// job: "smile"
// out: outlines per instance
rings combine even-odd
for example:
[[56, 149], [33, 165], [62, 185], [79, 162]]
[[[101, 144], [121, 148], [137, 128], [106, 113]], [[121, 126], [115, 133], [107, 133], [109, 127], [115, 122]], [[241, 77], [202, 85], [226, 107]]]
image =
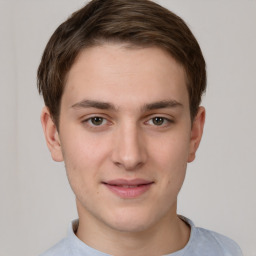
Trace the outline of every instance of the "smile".
[[154, 183], [154, 182], [141, 179], [128, 180], [122, 179], [116, 179], [118, 180], [113, 180], [106, 182], [101, 183], [103, 184], [113, 193], [119, 197], [124, 199], [126, 198], [130, 198], [130, 199], [139, 197], [140, 196], [150, 189], [150, 188]]

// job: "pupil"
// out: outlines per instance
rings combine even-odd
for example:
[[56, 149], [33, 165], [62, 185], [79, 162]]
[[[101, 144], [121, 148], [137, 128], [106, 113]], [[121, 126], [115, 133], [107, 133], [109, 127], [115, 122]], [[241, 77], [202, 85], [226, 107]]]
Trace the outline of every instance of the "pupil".
[[91, 120], [94, 125], [101, 125], [103, 121], [103, 118], [99, 117], [93, 117], [95, 118], [91, 118], [93, 119]]
[[156, 125], [162, 125], [164, 121], [164, 119], [160, 117], [156, 117], [153, 119], [153, 123]]

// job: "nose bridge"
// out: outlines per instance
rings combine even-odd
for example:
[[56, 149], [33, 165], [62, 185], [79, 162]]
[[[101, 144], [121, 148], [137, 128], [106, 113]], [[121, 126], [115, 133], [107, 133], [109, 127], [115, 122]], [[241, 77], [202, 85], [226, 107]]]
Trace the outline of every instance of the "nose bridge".
[[143, 141], [143, 137], [140, 128], [137, 124], [130, 121], [121, 124], [119, 125], [114, 141], [115, 139], [112, 158], [115, 164], [127, 170], [132, 170], [140, 166], [145, 162], [146, 158], [146, 154], [145, 145]]

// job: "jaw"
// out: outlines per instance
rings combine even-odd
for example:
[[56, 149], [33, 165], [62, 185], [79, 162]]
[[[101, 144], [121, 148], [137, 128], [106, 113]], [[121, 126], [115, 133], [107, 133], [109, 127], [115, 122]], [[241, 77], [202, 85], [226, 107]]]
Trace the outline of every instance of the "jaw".
[[[185, 223], [177, 217], [176, 210], [177, 203], [175, 203], [171, 211], [160, 219], [158, 220], [153, 219], [149, 211], [147, 215], [141, 216], [137, 216], [137, 220], [135, 220], [136, 216], [130, 216], [130, 219], [123, 217], [127, 211], [127, 209], [120, 209], [119, 215], [120, 219], [116, 218], [110, 227], [109, 223], [104, 223], [101, 221], [97, 221], [97, 226], [91, 225], [91, 221], [87, 219], [83, 212], [81, 212], [81, 204], [77, 200], [77, 204], [79, 213], [79, 227], [77, 233], [78, 238], [85, 242], [88, 245], [101, 251], [103, 251], [112, 255], [122, 255], [124, 256], [133, 254], [140, 255], [154, 255], [171, 253], [183, 248], [189, 239], [190, 230]], [[145, 224], [145, 220], [151, 220], [151, 223]], [[173, 249], [170, 245], [174, 245]], [[85, 230], [91, 232], [84, 232]]]

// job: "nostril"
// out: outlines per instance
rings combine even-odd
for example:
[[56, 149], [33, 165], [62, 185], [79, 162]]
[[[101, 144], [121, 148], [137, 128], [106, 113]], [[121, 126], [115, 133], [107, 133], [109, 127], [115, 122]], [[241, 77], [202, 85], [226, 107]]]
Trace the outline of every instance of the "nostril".
[[131, 171], [136, 170], [142, 167], [144, 163], [142, 162], [131, 163], [125, 162], [114, 162], [114, 164], [118, 167], [128, 171]]
[[123, 166], [122, 165], [120, 162], [114, 162], [115, 165], [119, 167]]

